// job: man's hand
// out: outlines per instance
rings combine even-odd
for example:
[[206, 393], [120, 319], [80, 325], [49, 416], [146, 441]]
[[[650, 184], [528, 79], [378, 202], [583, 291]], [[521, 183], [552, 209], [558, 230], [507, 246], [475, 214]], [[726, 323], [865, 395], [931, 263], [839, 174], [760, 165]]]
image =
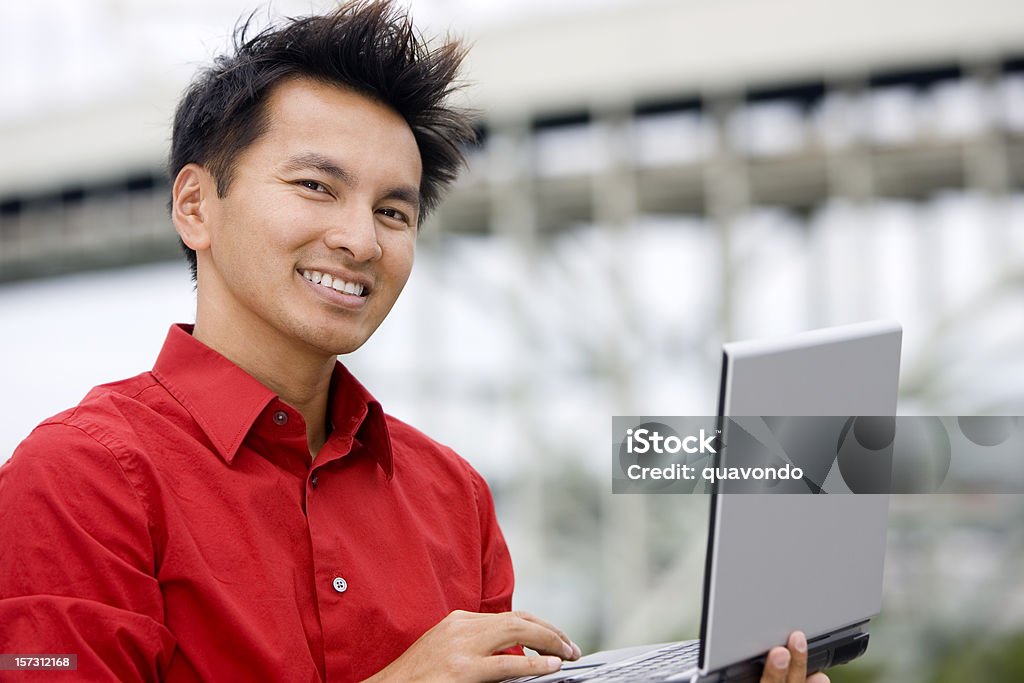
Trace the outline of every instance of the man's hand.
[[816, 673], [807, 678], [806, 666], [807, 662], [807, 642], [805, 636], [801, 631], [791, 633], [786, 647], [776, 647], [769, 652], [766, 660], [760, 683], [829, 683], [829, 678], [823, 673]]
[[[495, 614], [475, 613], [458, 610], [451, 613], [422, 636], [394, 662], [365, 683], [381, 683], [472, 682], [497, 681], [518, 676], [547, 674], [559, 670], [563, 660], [579, 659], [580, 650], [566, 635], [552, 625], [527, 613], [518, 611]], [[538, 652], [543, 656], [531, 657], [495, 653], [520, 644]]]

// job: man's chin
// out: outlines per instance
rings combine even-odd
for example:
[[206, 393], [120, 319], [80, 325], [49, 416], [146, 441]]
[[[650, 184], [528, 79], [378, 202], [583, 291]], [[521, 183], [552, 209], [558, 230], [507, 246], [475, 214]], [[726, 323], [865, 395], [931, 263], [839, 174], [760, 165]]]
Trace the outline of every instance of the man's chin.
[[365, 337], [357, 338], [345, 337], [347, 338], [335, 338], [324, 341], [316, 346], [329, 355], [336, 356], [340, 356], [349, 354], [357, 350], [363, 346], [368, 339], [369, 335]]
[[354, 329], [352, 325], [343, 326], [339, 325], [332, 326], [326, 325], [317, 326], [306, 325], [292, 327], [292, 336], [305, 342], [308, 346], [324, 356], [332, 356], [345, 355], [353, 352], [362, 347], [372, 335], [376, 328], [368, 331], [362, 328]]
[[338, 356], [342, 356], [350, 354], [354, 352], [363, 346], [361, 342], [360, 344], [350, 345], [338, 347], [331, 351], [332, 355]]

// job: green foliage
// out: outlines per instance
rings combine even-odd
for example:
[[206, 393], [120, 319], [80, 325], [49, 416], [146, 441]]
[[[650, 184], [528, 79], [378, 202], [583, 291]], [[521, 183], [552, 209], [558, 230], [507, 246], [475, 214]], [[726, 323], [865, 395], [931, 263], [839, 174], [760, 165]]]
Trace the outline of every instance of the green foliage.
[[975, 683], [1004, 683], [1024, 681], [1024, 632], [1018, 632], [992, 640], [965, 641], [957, 647], [946, 649], [947, 656], [938, 662], [933, 676], [928, 679], [929, 683], [958, 683], [964, 681]]
[[864, 665], [858, 662], [853, 663], [829, 669], [827, 673], [832, 683], [874, 683], [885, 680], [881, 669], [876, 665]]
[[[914, 679], [934, 683], [1014, 683], [1024, 681], [1024, 630], [990, 639], [966, 638], [937, 648], [928, 671], [921, 672], [920, 677]], [[850, 664], [831, 669], [827, 672], [832, 683], [885, 683], [893, 679], [891, 673], [877, 663], [866, 664], [856, 661]]]

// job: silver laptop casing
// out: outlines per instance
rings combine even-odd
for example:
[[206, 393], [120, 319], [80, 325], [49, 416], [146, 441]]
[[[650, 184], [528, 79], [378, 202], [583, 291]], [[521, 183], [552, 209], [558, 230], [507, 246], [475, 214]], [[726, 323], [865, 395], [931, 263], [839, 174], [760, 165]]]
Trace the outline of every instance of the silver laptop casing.
[[[673, 681], [757, 681], [766, 651], [785, 643], [791, 630], [804, 630], [810, 643], [810, 671], [858, 656], [866, 647], [866, 621], [880, 611], [889, 498], [887, 494], [824, 495], [776, 494], [712, 494], [699, 665], [650, 680]], [[878, 321], [813, 331], [774, 340], [756, 340], [724, 344], [718, 411], [757, 431], [757, 420], [744, 421], [742, 416], [895, 416], [902, 332], [896, 322]], [[565, 665], [557, 674], [514, 680], [535, 683], [555, 683], [598, 672], [595, 665], [607, 665], [609, 674], [628, 663], [665, 647], [665, 643], [597, 652]], [[757, 436], [770, 440], [772, 435], [761, 429]]]
[[[711, 529], [700, 670], [705, 673], [719, 669], [785, 642], [790, 631], [801, 629], [811, 638], [865, 621], [880, 611], [889, 499], [887, 494], [828, 495], [741, 494], [713, 496]], [[783, 339], [731, 343], [724, 346], [720, 415], [734, 416], [895, 416], [902, 333], [899, 324], [881, 321], [808, 332]], [[834, 482], [837, 472], [830, 472], [825, 481]], [[772, 436], [763, 431], [759, 435], [768, 440]]]

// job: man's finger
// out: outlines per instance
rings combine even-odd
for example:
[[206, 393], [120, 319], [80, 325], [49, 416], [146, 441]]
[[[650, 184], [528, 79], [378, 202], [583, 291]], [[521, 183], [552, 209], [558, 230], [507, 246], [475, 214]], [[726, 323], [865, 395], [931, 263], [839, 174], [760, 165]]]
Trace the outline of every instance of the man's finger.
[[796, 631], [790, 634], [787, 645], [789, 651], [791, 656], [786, 683], [805, 683], [807, 676], [807, 643], [805, 635], [801, 631]]
[[760, 683], [787, 683], [787, 673], [791, 659], [791, 654], [785, 647], [776, 647], [771, 650], [767, 656]]
[[570, 659], [578, 659], [581, 654], [579, 647], [561, 630], [552, 624], [527, 612], [517, 610], [512, 612], [516, 616], [540, 625], [556, 633], [563, 642], [570, 646], [574, 654]]
[[561, 630], [549, 623], [527, 612], [515, 611], [502, 613], [466, 613], [469, 617], [483, 622], [487, 626], [480, 625], [492, 635], [498, 635], [501, 640], [492, 650], [496, 651], [519, 645], [523, 645], [543, 654], [555, 655], [563, 659], [576, 660], [581, 654], [580, 649]]
[[500, 650], [517, 645], [523, 645], [546, 655], [554, 655], [563, 659], [575, 659], [575, 653], [571, 644], [560, 635], [558, 631], [540, 623], [539, 620], [529, 620], [511, 612], [497, 615], [488, 623], [488, 627], [496, 629], [496, 634], [501, 642], [492, 651]]
[[830, 683], [830, 678], [825, 674], [820, 672], [814, 674], [807, 679], [806, 683]]
[[495, 655], [484, 658], [479, 669], [481, 680], [496, 681], [523, 676], [532, 676], [548, 674], [559, 670], [562, 663], [561, 658], [550, 656]]

